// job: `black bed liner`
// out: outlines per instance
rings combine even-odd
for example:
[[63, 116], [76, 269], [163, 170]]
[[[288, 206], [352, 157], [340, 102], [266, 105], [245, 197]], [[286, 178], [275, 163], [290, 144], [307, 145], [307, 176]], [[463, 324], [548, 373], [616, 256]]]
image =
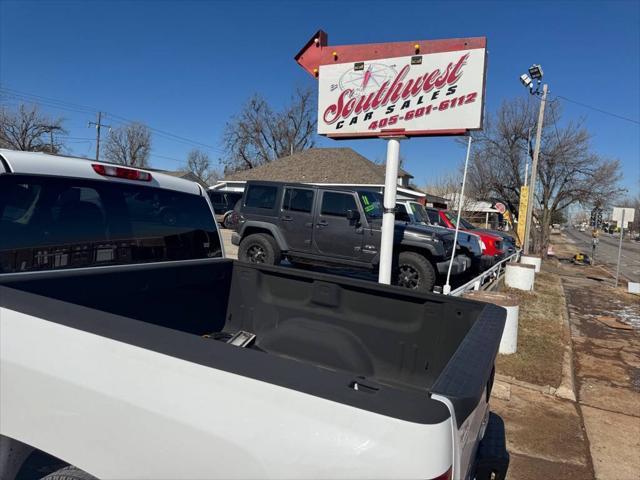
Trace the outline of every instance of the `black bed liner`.
[[[405, 289], [324, 274], [276, 267], [255, 266], [226, 260], [196, 261], [98, 268], [0, 276], [0, 306], [183, 359], [396, 418], [419, 423], [439, 423], [450, 416], [445, 406], [429, 397], [432, 392], [448, 397], [454, 406], [458, 425], [475, 409], [491, 374], [505, 318], [504, 309], [477, 302], [436, 295], [414, 293]], [[204, 334], [222, 331], [232, 333], [240, 330], [255, 332], [257, 350], [245, 349], [201, 338]], [[355, 391], [354, 382], [364, 387]]]

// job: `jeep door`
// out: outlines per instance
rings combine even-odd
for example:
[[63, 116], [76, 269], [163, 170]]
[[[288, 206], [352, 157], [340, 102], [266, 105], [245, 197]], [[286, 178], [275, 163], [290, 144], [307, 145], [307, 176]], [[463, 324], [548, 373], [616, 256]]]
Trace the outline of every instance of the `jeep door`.
[[279, 225], [281, 230], [284, 234], [289, 248], [292, 251], [310, 252], [313, 232], [313, 209], [315, 192], [312, 188], [285, 187], [279, 218]]
[[[357, 261], [361, 260], [363, 237], [363, 230], [361, 223], [364, 219], [358, 207], [355, 193], [326, 190], [322, 190], [313, 233], [313, 241], [315, 253], [332, 257], [338, 257]], [[358, 219], [348, 219], [348, 211], [357, 212]]]

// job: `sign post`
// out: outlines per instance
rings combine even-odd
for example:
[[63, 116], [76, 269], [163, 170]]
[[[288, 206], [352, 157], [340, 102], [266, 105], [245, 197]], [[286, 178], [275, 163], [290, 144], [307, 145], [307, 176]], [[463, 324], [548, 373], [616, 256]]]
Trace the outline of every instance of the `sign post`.
[[634, 221], [635, 210], [632, 208], [614, 207], [612, 214], [612, 220], [616, 221], [620, 229], [620, 234], [618, 255], [616, 272], [615, 283], [615, 287], [619, 286], [618, 285], [619, 279], [619, 274], [621, 258], [622, 244], [623, 239], [624, 231], [626, 224]]
[[446, 282], [443, 288], [443, 293], [448, 295], [451, 291], [451, 287], [449, 282], [453, 263], [455, 255], [456, 246], [459, 232], [460, 221], [463, 205], [468, 163], [470, 155], [472, 137], [469, 135], [468, 140], [462, 184], [460, 194], [458, 197], [458, 210], [455, 228], [453, 249], [451, 253], [451, 257], [448, 268]]
[[393, 255], [393, 249], [397, 180], [399, 165], [399, 158], [400, 138], [396, 138], [392, 137], [387, 140], [387, 151], [385, 175], [385, 185], [383, 201], [384, 210], [381, 237], [380, 258], [380, 262], [378, 279], [379, 283], [387, 284], [391, 284], [391, 271]]
[[625, 209], [622, 209], [620, 234], [619, 245], [619, 246], [616, 271], [615, 286], [616, 288], [618, 285], [619, 279], [619, 275], [621, 256], [622, 245], [624, 230]]
[[394, 227], [400, 139], [423, 136], [465, 135], [482, 128], [484, 100], [486, 56], [486, 37], [481, 37], [372, 44], [329, 46], [327, 34], [319, 30], [295, 57], [298, 64], [319, 81], [318, 114], [318, 133], [334, 139], [380, 138], [387, 140], [387, 158], [385, 175], [384, 206], [380, 251], [379, 282], [389, 284], [392, 276]]

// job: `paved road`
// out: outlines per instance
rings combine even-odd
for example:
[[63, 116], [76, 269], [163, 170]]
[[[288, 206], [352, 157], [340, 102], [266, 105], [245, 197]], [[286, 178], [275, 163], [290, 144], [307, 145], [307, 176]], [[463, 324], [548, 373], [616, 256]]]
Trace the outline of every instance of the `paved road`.
[[[621, 258], [620, 271], [621, 275], [634, 282], [640, 282], [640, 242], [623, 239], [622, 253]], [[596, 264], [605, 265], [609, 271], [615, 274], [618, 252], [619, 238], [610, 236], [603, 233], [600, 238], [596, 254]], [[592, 238], [590, 232], [580, 232], [576, 229], [566, 229], [565, 232], [568, 237], [575, 242], [580, 251], [589, 255], [591, 254], [591, 244]]]

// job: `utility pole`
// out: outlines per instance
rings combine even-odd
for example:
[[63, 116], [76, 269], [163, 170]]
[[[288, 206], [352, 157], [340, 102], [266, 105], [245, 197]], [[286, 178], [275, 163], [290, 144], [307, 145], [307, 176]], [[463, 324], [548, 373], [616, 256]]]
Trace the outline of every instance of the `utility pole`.
[[101, 123], [101, 112], [97, 112], [97, 122], [88, 122], [88, 127], [95, 126], [96, 130], [96, 160], [99, 161], [100, 141], [100, 137], [101, 127], [106, 127], [111, 129], [111, 125], [105, 125]]
[[53, 133], [54, 129], [58, 128], [57, 126], [53, 125], [50, 125], [43, 127], [47, 129], [46, 131], [50, 134], [50, 152], [48, 153], [54, 154], [54, 144]]
[[536, 140], [533, 157], [529, 190], [529, 198], [527, 207], [525, 233], [524, 240], [524, 251], [525, 255], [528, 255], [530, 251], [530, 241], [532, 218], [533, 202], [534, 204], [537, 175], [537, 166], [539, 157], [541, 142], [541, 138], [545, 107], [548, 89], [548, 85], [544, 83], [543, 87], [539, 113], [536, 134]]

